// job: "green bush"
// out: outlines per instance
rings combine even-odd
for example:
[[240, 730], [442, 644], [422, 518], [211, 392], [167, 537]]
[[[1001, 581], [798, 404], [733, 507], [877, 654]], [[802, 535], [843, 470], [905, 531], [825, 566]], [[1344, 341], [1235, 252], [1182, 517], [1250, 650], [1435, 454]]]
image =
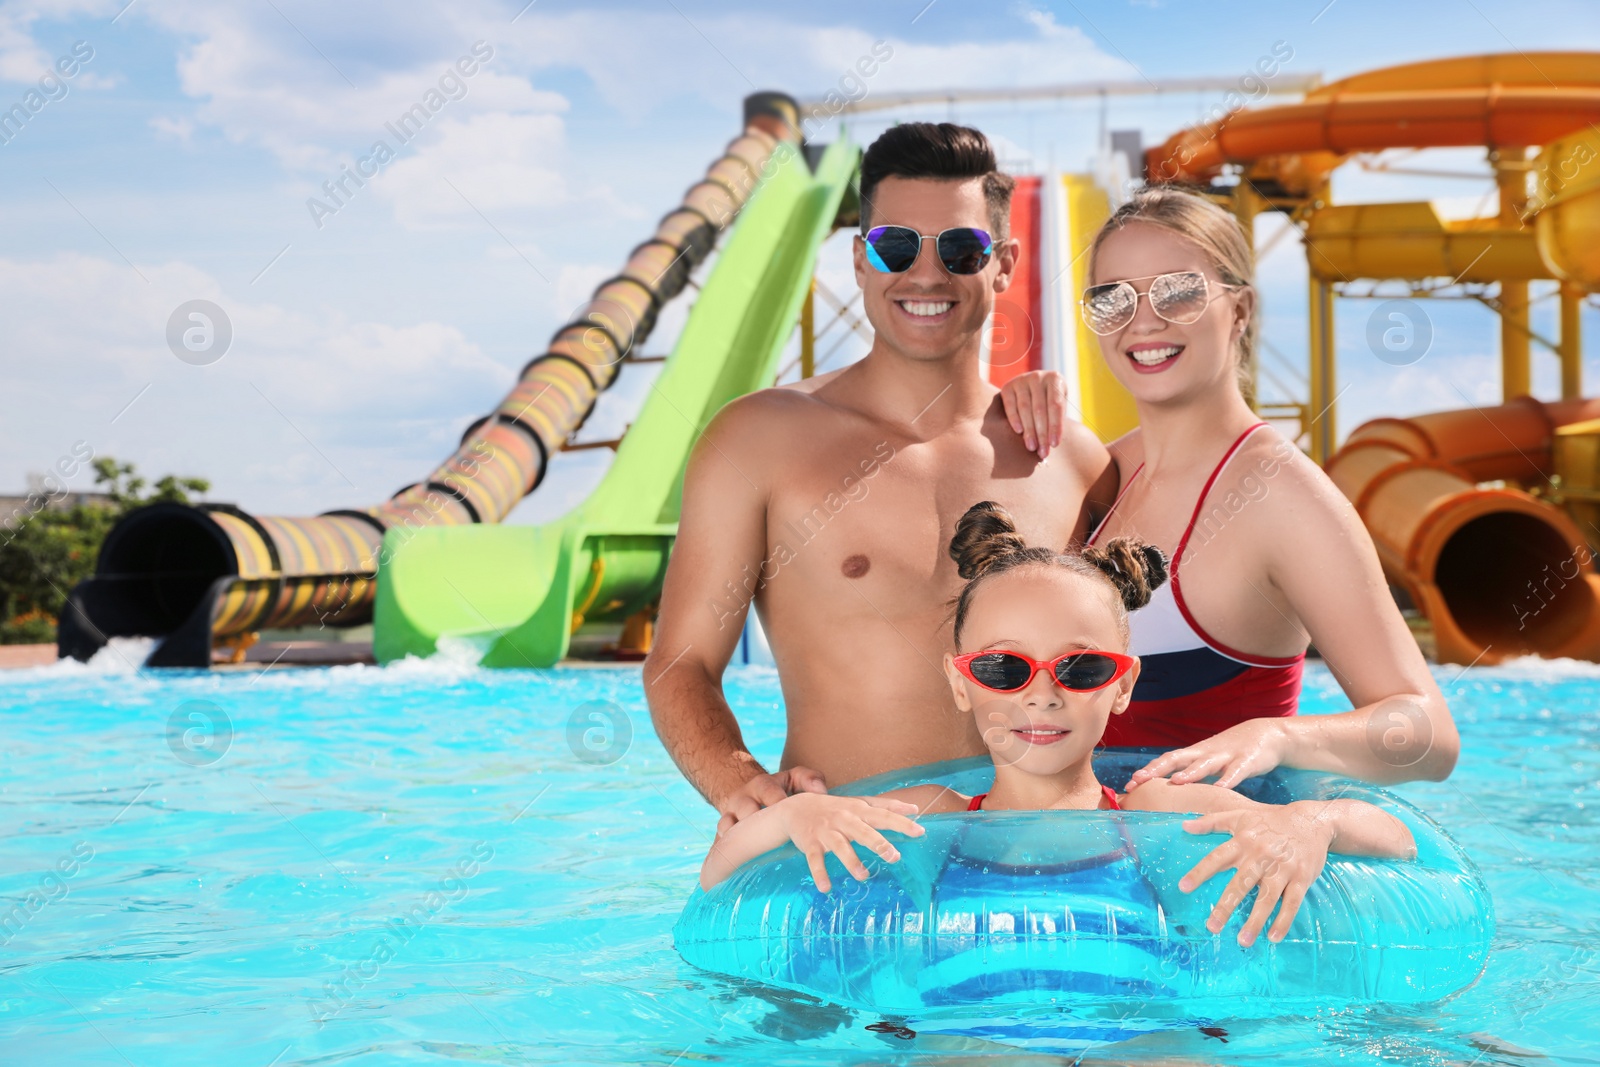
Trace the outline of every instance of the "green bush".
[[133, 464], [118, 464], [111, 456], [94, 459], [95, 484], [110, 497], [110, 505], [82, 504], [64, 509], [43, 507], [19, 517], [17, 526], [0, 532], [0, 644], [54, 642], [55, 623], [73, 586], [92, 576], [102, 540], [121, 516], [136, 507], [157, 502], [191, 503], [191, 494], [202, 494], [210, 488], [206, 479], [165, 476], [146, 494], [146, 480], [137, 476]]

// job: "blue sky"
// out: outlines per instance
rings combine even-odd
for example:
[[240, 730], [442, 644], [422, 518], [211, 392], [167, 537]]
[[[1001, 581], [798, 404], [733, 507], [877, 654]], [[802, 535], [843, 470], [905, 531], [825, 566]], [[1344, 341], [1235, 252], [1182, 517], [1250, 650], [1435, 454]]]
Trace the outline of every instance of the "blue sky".
[[[0, 108], [19, 101], [80, 40], [94, 53], [0, 151], [8, 212], [0, 234], [0, 491], [16, 491], [80, 442], [156, 473], [207, 476], [213, 497], [265, 513], [302, 513], [375, 502], [434, 468], [472, 419], [493, 407], [525, 362], [738, 131], [741, 97], [759, 87], [817, 98], [880, 39], [895, 48], [868, 91], [1028, 85], [1095, 79], [1241, 75], [1281, 41], [1294, 51], [1284, 71], [1333, 78], [1392, 63], [1480, 52], [1600, 49], [1600, 6], [1468, 0], [1399, 4], [1352, 0], [1218, 4], [1156, 0], [1122, 3], [835, 2], [739, 4], [684, 0], [314, 4], [304, 0], [0, 2]], [[1419, 365], [1398, 369], [1374, 360], [1363, 341], [1369, 305], [1353, 300], [1340, 305], [1341, 434], [1363, 419], [1497, 398], [1497, 327], [1477, 306], [1433, 306], [1434, 348]], [[862, 116], [847, 131], [863, 143], [894, 119], [953, 117], [988, 129], [1015, 170], [1084, 169], [1096, 139], [1098, 104], [1067, 102], [903, 110]], [[490, 52], [427, 127], [319, 227], [306, 202], [368, 151], [390, 121], [419, 100], [475, 45]], [[1266, 338], [1291, 361], [1304, 359], [1304, 260], [1292, 236], [1262, 259]], [[1488, 181], [1384, 178], [1346, 166], [1336, 181], [1338, 200], [1439, 199], [1459, 214], [1481, 203]], [[174, 358], [164, 338], [172, 310], [192, 298], [215, 301], [233, 322], [234, 341], [221, 361], [197, 367]], [[1190, 93], [1111, 100], [1110, 126], [1142, 129], [1147, 144], [1204, 115], [1218, 97]], [[569, 506], [598, 475], [599, 453], [561, 456], [550, 482], [515, 514], [529, 521]], [[635, 367], [605, 401], [587, 435], [619, 429], [649, 383], [649, 368]], [[839, 291], [851, 289], [840, 246], [829, 246], [821, 273]], [[1481, 152], [1436, 153], [1429, 166], [1483, 172]], [[1536, 393], [1554, 395], [1554, 358], [1536, 354]], [[666, 316], [648, 348], [666, 351], [682, 308]], [[1600, 338], [1600, 317], [1589, 311], [1585, 330]]]

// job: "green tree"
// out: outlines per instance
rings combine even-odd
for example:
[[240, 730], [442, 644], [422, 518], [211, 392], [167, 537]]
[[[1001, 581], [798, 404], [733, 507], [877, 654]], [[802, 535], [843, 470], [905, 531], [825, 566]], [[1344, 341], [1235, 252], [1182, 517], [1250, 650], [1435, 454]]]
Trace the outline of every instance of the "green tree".
[[191, 494], [202, 495], [211, 487], [205, 479], [167, 475], [157, 481], [151, 493], [145, 493], [146, 482], [131, 463], [119, 464], [111, 456], [94, 459], [95, 484], [110, 497], [110, 505], [80, 504], [63, 509], [45, 507], [45, 501], [36, 497], [9, 529], [0, 530], [0, 643], [38, 643], [54, 641], [56, 621], [73, 586], [92, 575], [102, 540], [120, 517], [136, 507], [158, 502], [191, 503]]

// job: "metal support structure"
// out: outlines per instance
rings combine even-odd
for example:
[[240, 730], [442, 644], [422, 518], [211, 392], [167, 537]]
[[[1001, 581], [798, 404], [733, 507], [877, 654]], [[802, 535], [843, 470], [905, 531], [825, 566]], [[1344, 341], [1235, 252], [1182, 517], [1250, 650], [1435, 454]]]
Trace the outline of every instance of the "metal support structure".
[[[1233, 213], [1243, 233], [1247, 245], [1251, 252], [1253, 265], [1255, 245], [1255, 217], [1270, 206], [1255, 190], [1248, 180], [1241, 180], [1235, 188], [1231, 205]], [[1260, 414], [1259, 394], [1260, 386], [1259, 353], [1252, 353], [1252, 364], [1249, 369], [1252, 385], [1250, 400], [1252, 408]], [[1260, 307], [1258, 300], [1253, 313], [1259, 315]]]
[[[1529, 300], [1529, 284], [1525, 281], [1501, 280], [1500, 285], [1502, 398], [1506, 401], [1531, 393]], [[1489, 154], [1494, 167], [1499, 194], [1499, 216], [1502, 226], [1513, 228], [1520, 226], [1526, 209], [1528, 164], [1524, 147], [1502, 147]]]
[[1312, 275], [1309, 284], [1309, 352], [1308, 356], [1309, 406], [1314, 413], [1308, 428], [1310, 458], [1320, 466], [1333, 454], [1336, 442], [1336, 370], [1334, 360], [1334, 305], [1332, 285]]
[[1560, 328], [1558, 352], [1561, 366], [1561, 395], [1563, 399], [1580, 399], [1582, 395], [1581, 312], [1586, 293], [1581, 287], [1568, 283], [1562, 283], [1560, 290]]
[[[870, 343], [874, 336], [862, 316], [855, 313], [850, 308], [860, 296], [859, 290], [849, 301], [842, 301], [819, 280], [813, 278], [806, 299], [802, 302], [800, 327], [801, 352], [779, 370], [775, 380], [782, 381], [798, 368], [802, 379], [815, 376], [819, 367], [825, 365], [854, 332]], [[836, 325], [844, 325], [844, 331], [827, 351], [818, 356], [816, 352], [816, 343], [828, 335]], [[834, 312], [818, 329], [815, 317], [815, 300], [819, 296]]]
[[[855, 100], [839, 101], [832, 92], [827, 99], [800, 102], [803, 117], [826, 109], [827, 115], [854, 114], [907, 107], [925, 107], [944, 104], [953, 109], [956, 103], [973, 104], [1009, 103], [1026, 100], [1051, 100], [1188, 93], [1230, 92], [1239, 90], [1239, 78], [1231, 76], [1168, 78], [1069, 83], [1054, 85], [1008, 88], [964, 88], [901, 93], [897, 94], [874, 92]], [[1281, 73], [1276, 77], [1262, 81], [1268, 95], [1303, 94], [1322, 84], [1320, 73], [1297, 76]]]
[[813, 277], [801, 307], [800, 330], [800, 375], [802, 379], [809, 379], [815, 375], [815, 344], [816, 340], [815, 319], [815, 303], [817, 284]]

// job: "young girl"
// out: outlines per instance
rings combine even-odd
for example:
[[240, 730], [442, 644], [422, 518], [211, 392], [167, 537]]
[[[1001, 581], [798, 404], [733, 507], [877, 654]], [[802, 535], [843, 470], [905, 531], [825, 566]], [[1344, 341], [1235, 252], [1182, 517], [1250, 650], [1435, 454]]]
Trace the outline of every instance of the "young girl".
[[805, 854], [819, 890], [830, 891], [825, 855], [832, 852], [859, 881], [869, 876], [852, 844], [860, 843], [889, 863], [900, 857], [883, 830], [915, 837], [925, 833], [913, 815], [969, 811], [1072, 809], [1140, 810], [1201, 813], [1183, 825], [1190, 833], [1229, 832], [1235, 837], [1268, 833], [1290, 842], [1268, 862], [1245, 850], [1217, 849], [1179, 881], [1188, 893], [1243, 854], [1258, 858], [1243, 862], [1206, 924], [1215, 934], [1250, 888], [1260, 886], [1256, 904], [1239, 935], [1241, 945], [1252, 944], [1280, 899], [1283, 905], [1268, 938], [1281, 941], [1329, 852], [1410, 859], [1416, 854], [1412, 835], [1402, 822], [1375, 806], [1354, 800], [1299, 801], [1283, 806], [1261, 804], [1224, 787], [1150, 779], [1120, 795], [1096, 779], [1091, 759], [1111, 717], [1126, 711], [1139, 670], [1138, 658], [1127, 655], [1130, 612], [1145, 604], [1166, 578], [1166, 561], [1159, 550], [1126, 537], [1067, 556], [1025, 544], [1003, 507], [984, 501], [965, 513], [949, 549], [966, 584], [956, 601], [953, 652], [943, 663], [958, 709], [973, 716], [996, 764], [991, 791], [972, 797], [935, 785], [917, 786], [870, 798], [798, 793], [735, 824], [715, 842], [702, 867], [701, 886], [710, 889], [751, 858], [792, 840]]

